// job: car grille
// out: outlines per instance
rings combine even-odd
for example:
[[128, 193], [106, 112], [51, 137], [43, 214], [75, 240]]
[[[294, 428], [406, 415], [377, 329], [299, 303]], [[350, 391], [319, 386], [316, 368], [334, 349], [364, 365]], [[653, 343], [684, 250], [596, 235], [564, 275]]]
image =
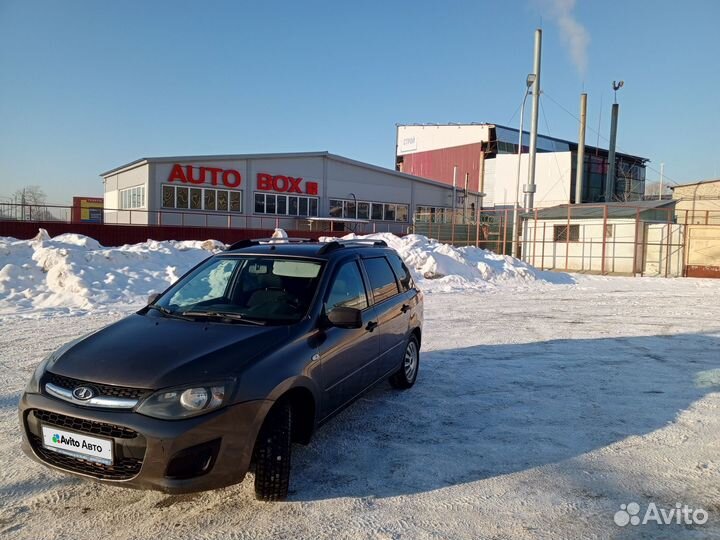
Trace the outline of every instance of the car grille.
[[107, 385], [84, 381], [55, 374], [48, 372], [43, 379], [43, 383], [51, 383], [57, 386], [70, 390], [80, 386], [88, 386], [96, 389], [101, 396], [134, 399], [140, 399], [152, 391], [145, 389], [131, 388]]
[[[37, 409], [33, 409], [28, 411], [27, 426], [33, 425], [37, 427], [27, 431], [28, 439], [37, 456], [43, 461], [51, 465], [70, 471], [88, 475], [101, 479], [109, 479], [120, 480], [132, 478], [138, 474], [142, 465], [145, 451], [145, 439], [141, 434], [127, 427], [77, 418], [53, 412]], [[101, 436], [114, 439], [114, 464], [108, 465], [94, 462], [84, 459], [55, 452], [44, 447], [39, 433], [40, 424], [70, 429], [84, 434]]]
[[65, 428], [85, 433], [114, 438], [132, 439], [137, 437], [138, 433], [130, 428], [72, 417], [52, 412], [41, 410], [34, 410], [30, 412], [35, 418], [43, 423]]
[[43, 447], [41, 439], [34, 435], [30, 434], [29, 439], [32, 446], [37, 455], [45, 462], [49, 464], [65, 470], [88, 475], [102, 479], [122, 480], [132, 478], [138, 474], [142, 465], [142, 460], [131, 458], [123, 458], [117, 459], [113, 465], [106, 465], [54, 452]]

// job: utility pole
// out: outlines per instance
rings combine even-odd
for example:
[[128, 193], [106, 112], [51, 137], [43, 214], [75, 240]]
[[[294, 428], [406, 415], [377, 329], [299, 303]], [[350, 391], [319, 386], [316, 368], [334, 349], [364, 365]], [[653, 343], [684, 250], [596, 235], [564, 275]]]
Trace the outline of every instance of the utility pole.
[[537, 144], [538, 116], [539, 110], [540, 85], [541, 65], [542, 30], [536, 28], [535, 35], [535, 41], [533, 71], [535, 77], [532, 87], [532, 106], [529, 157], [528, 184], [524, 186], [525, 200], [525, 211], [531, 211], [534, 206], [534, 194], [536, 190], [535, 179], [535, 171]]
[[612, 201], [615, 189], [616, 162], [615, 157], [619, 106], [617, 102], [617, 91], [624, 86], [624, 80], [619, 82], [613, 81], [612, 87], [615, 93], [615, 99], [612, 106], [611, 121], [611, 127], [608, 158], [608, 170], [606, 182], [605, 199], [606, 203]]
[[468, 196], [469, 178], [469, 174], [467, 171], [465, 174], [464, 197], [463, 195], [463, 213], [464, 211], [463, 219], [463, 223], [467, 223]]
[[575, 193], [575, 204], [581, 204], [583, 195], [584, 170], [585, 156], [586, 115], [587, 109], [587, 94], [582, 92], [580, 103], [580, 122], [577, 157]]
[[452, 204], [452, 210], [453, 214], [452, 221], [453, 225], [455, 222], [455, 217], [457, 202], [457, 166], [453, 166], [453, 190], [452, 195], [453, 199]]
[[526, 78], [526, 89], [520, 110], [520, 124], [518, 142], [518, 157], [516, 175], [516, 181], [515, 196], [513, 212], [513, 224], [512, 257], [518, 258], [518, 243], [520, 231], [519, 212], [520, 203], [519, 199], [522, 156], [523, 145], [524, 119], [524, 115], [526, 100], [530, 92], [530, 88], [534, 82], [535, 78], [535, 74], [528, 74]]
[[660, 182], [658, 200], [661, 200], [662, 198], [663, 191], [664, 163], [660, 162]]

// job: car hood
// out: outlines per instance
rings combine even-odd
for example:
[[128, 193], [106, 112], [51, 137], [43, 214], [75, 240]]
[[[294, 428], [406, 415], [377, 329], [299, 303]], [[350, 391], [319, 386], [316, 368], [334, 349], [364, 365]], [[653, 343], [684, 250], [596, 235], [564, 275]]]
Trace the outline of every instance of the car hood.
[[128, 387], [156, 389], [196, 382], [209, 382], [237, 375], [244, 364], [285, 341], [289, 333], [288, 326], [253, 326], [235, 323], [231, 324], [200, 321], [196, 322], [134, 314], [79, 341], [48, 366], [48, 370], [55, 374], [86, 381]]

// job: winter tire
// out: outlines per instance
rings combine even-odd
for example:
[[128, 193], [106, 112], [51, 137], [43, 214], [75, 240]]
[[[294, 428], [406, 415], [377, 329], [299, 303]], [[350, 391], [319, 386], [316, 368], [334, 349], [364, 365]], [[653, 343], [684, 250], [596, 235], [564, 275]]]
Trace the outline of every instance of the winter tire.
[[419, 346], [416, 337], [412, 335], [409, 339], [404, 352], [402, 365], [399, 370], [392, 375], [389, 380], [390, 384], [395, 388], [402, 389], [407, 389], [413, 386], [417, 378], [419, 367]]
[[258, 436], [255, 447], [255, 481], [254, 485], [256, 498], [263, 501], [278, 501], [285, 500], [288, 494], [291, 463], [292, 425], [292, 408], [289, 402], [285, 401], [276, 404], [268, 414]]

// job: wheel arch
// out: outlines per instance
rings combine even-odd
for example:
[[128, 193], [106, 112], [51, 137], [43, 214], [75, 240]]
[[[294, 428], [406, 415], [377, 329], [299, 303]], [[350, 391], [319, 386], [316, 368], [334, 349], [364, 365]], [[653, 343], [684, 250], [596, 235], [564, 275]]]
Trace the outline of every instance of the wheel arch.
[[276, 403], [283, 401], [289, 401], [291, 405], [293, 414], [293, 442], [308, 444], [316, 427], [319, 401], [319, 393], [310, 379], [304, 377], [300, 377], [293, 380], [286, 381], [277, 387], [271, 394], [270, 399]]

